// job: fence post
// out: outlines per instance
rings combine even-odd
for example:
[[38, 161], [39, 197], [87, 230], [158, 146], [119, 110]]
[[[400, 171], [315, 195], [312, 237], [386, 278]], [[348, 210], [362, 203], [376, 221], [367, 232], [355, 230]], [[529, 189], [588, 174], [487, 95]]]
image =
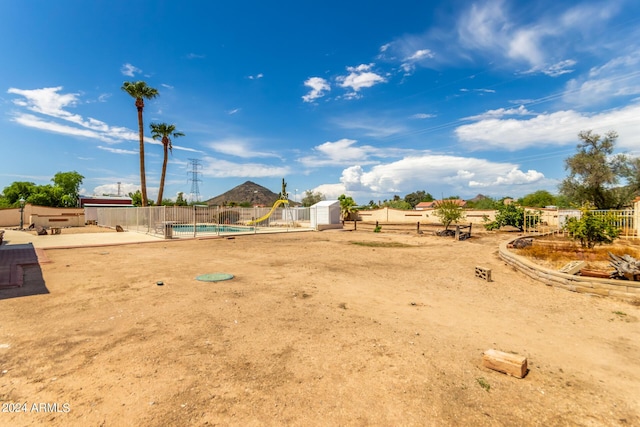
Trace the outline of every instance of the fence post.
[[193, 205], [193, 221], [194, 233], [193, 237], [195, 238], [197, 235], [197, 213], [196, 215], [197, 206], [195, 205]]

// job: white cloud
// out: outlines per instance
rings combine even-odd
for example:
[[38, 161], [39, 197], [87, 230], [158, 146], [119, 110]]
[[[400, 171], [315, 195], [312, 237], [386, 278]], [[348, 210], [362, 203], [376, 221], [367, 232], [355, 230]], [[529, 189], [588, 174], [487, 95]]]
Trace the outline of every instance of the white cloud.
[[256, 79], [260, 79], [264, 77], [263, 73], [260, 73], [254, 76], [255, 75], [252, 75], [248, 76], [248, 78], [252, 80]]
[[[85, 118], [80, 115], [71, 113], [66, 109], [75, 107], [79, 102], [79, 94], [70, 93], [66, 94], [60, 92], [63, 87], [53, 87], [41, 89], [27, 90], [11, 88], [6, 92], [24, 97], [14, 100], [13, 103], [19, 107], [46, 117], [47, 119], [36, 115], [18, 111], [14, 112], [12, 121], [21, 125], [50, 132], [73, 136], [99, 140], [108, 143], [115, 143], [123, 141], [138, 141], [139, 137], [137, 132], [123, 127], [111, 126], [100, 120], [91, 117]], [[201, 153], [201, 151], [178, 145], [173, 145], [173, 150], [178, 150]], [[150, 138], [145, 138], [146, 142], [150, 144], [161, 145], [161, 143]], [[61, 120], [68, 123], [61, 123], [55, 120]], [[70, 126], [69, 122], [75, 126]]]
[[355, 199], [374, 196], [406, 193], [422, 188], [429, 190], [435, 187], [447, 192], [446, 196], [456, 194], [475, 194], [480, 187], [497, 195], [510, 194], [525, 194], [550, 183], [541, 172], [533, 170], [521, 171], [516, 164], [492, 162], [484, 159], [434, 154], [426, 152], [418, 155], [408, 156], [396, 161], [372, 166], [368, 171], [358, 164], [345, 168], [342, 172], [340, 183], [326, 184], [315, 188], [326, 195], [335, 197], [343, 193], [352, 195]]
[[514, 167], [514, 168], [509, 171], [505, 174], [497, 176], [493, 181], [483, 182], [479, 182], [474, 180], [469, 182], [470, 187], [484, 187], [506, 185], [516, 185], [536, 183], [544, 179], [544, 175], [538, 171], [530, 170], [524, 172]]
[[141, 73], [143, 71], [142, 70], [132, 65], [132, 64], [127, 63], [122, 66], [120, 72], [124, 75], [130, 77], [134, 77], [136, 73], [137, 74]]
[[417, 119], [425, 119], [437, 117], [433, 114], [422, 113], [418, 113], [411, 116], [410, 117], [410, 118]]
[[368, 145], [356, 145], [357, 140], [348, 139], [344, 138], [334, 142], [329, 141], [314, 147], [314, 154], [309, 156], [304, 156], [297, 160], [305, 166], [311, 168], [325, 166], [341, 166], [356, 163], [363, 165], [378, 163], [380, 161], [374, 159], [393, 158], [397, 158], [415, 152], [415, 150], [388, 148], [379, 148]]
[[581, 106], [601, 104], [615, 98], [632, 96], [640, 93], [640, 72], [638, 68], [640, 64], [640, 52], [635, 52], [631, 54], [617, 57], [599, 67], [595, 67], [590, 70], [587, 76], [576, 78], [569, 81], [566, 86], [563, 100], [568, 103]]
[[471, 50], [481, 49], [488, 50], [504, 49], [506, 44], [506, 31], [510, 26], [503, 9], [503, 1], [488, 1], [481, 4], [474, 3], [471, 7], [463, 12], [458, 20], [456, 29], [459, 41], [464, 49]]
[[242, 158], [270, 157], [281, 158], [276, 153], [256, 151], [253, 147], [253, 141], [248, 139], [236, 138], [229, 138], [221, 140], [215, 141], [206, 144], [211, 148], [217, 152]]
[[434, 58], [435, 54], [429, 49], [422, 49], [414, 52], [409, 56], [405, 58], [404, 62], [399, 66], [404, 70], [406, 75], [412, 74], [416, 67], [416, 63], [428, 59]]
[[351, 164], [357, 161], [363, 164], [375, 163], [375, 161], [367, 159], [377, 151], [376, 147], [368, 146], [356, 146], [355, 144], [357, 141], [349, 139], [343, 139], [333, 142], [328, 141], [313, 148], [316, 154], [303, 157], [297, 160], [307, 167], [314, 167], [344, 165]]
[[228, 112], [229, 115], [232, 115], [236, 114], [241, 111], [241, 108], [238, 108], [230, 110]]
[[418, 61], [427, 58], [433, 58], [435, 55], [431, 50], [427, 49], [420, 49], [422, 50], [417, 50], [414, 54], [407, 58], [405, 59], [408, 61]]
[[111, 147], [97, 146], [99, 149], [110, 152], [116, 154], [138, 154], [138, 151], [121, 149], [113, 148]]
[[377, 73], [370, 71], [374, 64], [362, 64], [356, 67], [347, 67], [348, 75], [346, 76], [340, 76], [336, 79], [341, 87], [346, 88], [351, 88], [355, 94], [362, 88], [368, 88], [380, 83], [386, 82], [386, 79]]
[[209, 177], [220, 178], [237, 177], [241, 178], [260, 177], [280, 177], [285, 176], [291, 173], [289, 166], [277, 166], [255, 163], [239, 163], [231, 162], [210, 157], [204, 157], [202, 164], [203, 166], [201, 170], [203, 176]]
[[14, 121], [23, 125], [53, 132], [99, 139], [106, 142], [111, 142], [123, 140], [135, 140], [139, 137], [137, 133], [123, 127], [112, 127], [101, 121], [93, 118], [84, 119], [82, 116], [68, 112], [65, 108], [74, 107], [78, 104], [78, 94], [61, 94], [62, 87], [54, 87], [32, 90], [25, 90], [10, 88], [7, 93], [20, 95], [24, 98], [12, 100], [18, 106], [42, 115], [70, 122], [82, 128], [78, 128], [50, 121], [45, 121], [36, 116], [20, 112], [16, 113]]
[[[140, 185], [128, 182], [123, 182], [125, 181], [114, 177], [115, 183], [106, 184], [95, 187], [92, 194], [95, 195], [101, 196], [104, 194], [113, 195], [117, 195], [120, 189], [120, 196], [126, 196], [130, 193], [134, 193], [140, 189]], [[119, 186], [117, 183], [118, 179], [120, 182]]]
[[575, 70], [568, 68], [572, 67], [576, 64], [576, 60], [564, 60], [557, 63], [551, 65], [545, 68], [542, 68], [542, 73], [552, 77], [556, 77], [564, 74], [571, 73]]
[[535, 146], [559, 146], [577, 143], [577, 134], [582, 130], [593, 130], [597, 133], [603, 133], [609, 130], [616, 130], [620, 136], [618, 140], [618, 148], [632, 148], [637, 145], [636, 137], [640, 132], [640, 123], [637, 119], [640, 115], [640, 103], [622, 108], [606, 111], [596, 114], [588, 114], [570, 110], [540, 114], [525, 120], [491, 118], [487, 116], [476, 123], [460, 126], [454, 131], [459, 140], [465, 143], [472, 149], [500, 149], [508, 151], [515, 151]]
[[50, 121], [46, 121], [36, 116], [29, 114], [18, 114], [11, 120], [24, 126], [60, 134], [70, 135], [78, 137], [83, 137], [101, 140], [105, 142], [114, 142], [113, 138], [106, 138], [94, 131], [86, 129], [82, 129]]
[[375, 119], [371, 119], [366, 117], [351, 117], [341, 116], [332, 120], [333, 123], [341, 128], [346, 129], [363, 131], [363, 135], [375, 138], [383, 138], [399, 134], [406, 131], [405, 126], [389, 123], [384, 119], [379, 117]]
[[522, 105], [517, 108], [512, 108], [508, 109], [502, 108], [493, 110], [489, 110], [482, 114], [465, 118], [465, 120], [482, 120], [492, 118], [500, 118], [506, 116], [530, 116], [536, 114], [528, 110]]
[[320, 77], [311, 77], [304, 82], [304, 85], [311, 88], [311, 91], [306, 95], [302, 96], [303, 102], [311, 102], [315, 100], [324, 96], [325, 92], [331, 90], [329, 83], [324, 79]]

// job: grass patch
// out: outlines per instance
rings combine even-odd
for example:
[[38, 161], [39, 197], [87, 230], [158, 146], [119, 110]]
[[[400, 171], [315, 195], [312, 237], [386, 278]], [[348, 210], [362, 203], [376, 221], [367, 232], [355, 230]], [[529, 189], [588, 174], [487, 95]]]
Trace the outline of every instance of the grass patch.
[[491, 387], [489, 383], [483, 378], [477, 378], [477, 381], [480, 386], [488, 392], [490, 392], [489, 391]]
[[384, 247], [395, 248], [414, 247], [416, 246], [398, 242], [371, 242], [355, 241], [349, 242], [355, 245], [369, 247]]

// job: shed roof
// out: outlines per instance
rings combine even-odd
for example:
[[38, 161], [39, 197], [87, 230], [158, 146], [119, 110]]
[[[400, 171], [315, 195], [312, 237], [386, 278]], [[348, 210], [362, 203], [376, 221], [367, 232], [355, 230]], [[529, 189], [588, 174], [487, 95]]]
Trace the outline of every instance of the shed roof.
[[312, 207], [319, 207], [332, 206], [338, 204], [339, 206], [339, 201], [337, 200], [323, 200], [325, 201], [321, 201], [313, 205]]

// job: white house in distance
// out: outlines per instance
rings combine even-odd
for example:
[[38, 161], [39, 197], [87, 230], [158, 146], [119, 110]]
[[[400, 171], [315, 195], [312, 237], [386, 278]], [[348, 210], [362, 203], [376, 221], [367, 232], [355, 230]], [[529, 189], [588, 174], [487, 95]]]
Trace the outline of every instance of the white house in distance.
[[325, 200], [317, 203], [310, 207], [310, 222], [312, 228], [318, 231], [329, 229], [342, 229], [342, 223], [340, 217], [340, 204], [338, 200]]

